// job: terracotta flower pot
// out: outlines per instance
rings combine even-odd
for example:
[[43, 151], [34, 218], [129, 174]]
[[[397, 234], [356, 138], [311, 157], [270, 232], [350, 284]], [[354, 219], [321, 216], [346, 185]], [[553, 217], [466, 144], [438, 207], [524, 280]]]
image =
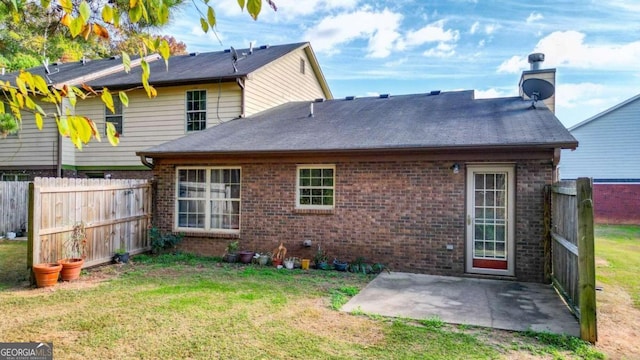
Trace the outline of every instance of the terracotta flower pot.
[[53, 286], [57, 283], [59, 275], [62, 269], [62, 265], [54, 263], [44, 263], [40, 264], [33, 265], [33, 271], [35, 278], [37, 287], [48, 287]]
[[84, 263], [84, 259], [80, 258], [72, 258], [68, 259], [62, 259], [57, 262], [62, 265], [61, 276], [62, 281], [69, 281], [76, 280], [79, 278], [82, 267]]
[[274, 258], [273, 260], [272, 258], [272, 264], [276, 267], [281, 266], [283, 263], [283, 259], [278, 259]]

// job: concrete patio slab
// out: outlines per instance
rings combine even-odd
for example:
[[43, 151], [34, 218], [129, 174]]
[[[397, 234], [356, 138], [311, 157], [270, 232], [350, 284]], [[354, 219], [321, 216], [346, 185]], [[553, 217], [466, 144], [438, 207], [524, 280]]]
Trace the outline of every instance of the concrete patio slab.
[[518, 331], [531, 330], [579, 336], [580, 330], [578, 321], [551, 286], [537, 283], [524, 283], [512, 281], [439, 276], [393, 272], [380, 274], [358, 294], [342, 307], [341, 311], [350, 312], [356, 310], [370, 314], [417, 319], [427, 319], [436, 317], [447, 323], [462, 324]]

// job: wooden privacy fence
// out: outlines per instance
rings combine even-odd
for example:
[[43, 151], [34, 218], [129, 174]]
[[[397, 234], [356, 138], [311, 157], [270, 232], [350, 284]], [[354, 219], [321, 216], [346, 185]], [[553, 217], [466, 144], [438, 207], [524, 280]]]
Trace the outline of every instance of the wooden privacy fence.
[[592, 180], [588, 178], [580, 178], [576, 181], [564, 181], [556, 183], [550, 187], [551, 197], [551, 226], [550, 235], [552, 240], [551, 253], [552, 277], [554, 284], [574, 311], [580, 321], [581, 338], [594, 344], [597, 340], [597, 326], [596, 315], [595, 282], [594, 236], [593, 219]]
[[28, 196], [29, 182], [17, 181], [0, 181], [0, 234], [5, 234], [11, 231], [15, 232], [20, 230], [24, 227], [26, 229], [27, 222], [28, 202]]
[[66, 250], [65, 245], [74, 225], [83, 222], [85, 226], [87, 238], [87, 255], [85, 259], [84, 267], [96, 265], [109, 262], [117, 249], [123, 248], [133, 254], [149, 250], [150, 246], [147, 234], [148, 227], [151, 223], [152, 198], [151, 183], [147, 180], [74, 179], [64, 178], [36, 178], [30, 187], [29, 220], [28, 238], [29, 242], [29, 267], [36, 263], [53, 262], [65, 257]]

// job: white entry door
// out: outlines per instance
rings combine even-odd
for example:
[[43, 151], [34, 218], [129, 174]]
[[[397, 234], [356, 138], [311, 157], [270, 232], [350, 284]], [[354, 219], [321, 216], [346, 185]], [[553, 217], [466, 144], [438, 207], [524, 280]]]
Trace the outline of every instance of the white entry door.
[[514, 167], [510, 165], [469, 165], [467, 169], [467, 209], [466, 272], [471, 273], [514, 276], [514, 222], [515, 182]]

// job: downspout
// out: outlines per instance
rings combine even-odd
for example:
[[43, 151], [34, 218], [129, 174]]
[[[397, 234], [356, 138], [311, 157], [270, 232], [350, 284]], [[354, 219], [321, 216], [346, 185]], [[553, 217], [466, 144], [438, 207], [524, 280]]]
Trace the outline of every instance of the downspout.
[[57, 146], [56, 166], [56, 174], [58, 178], [62, 178], [62, 137], [58, 131], [57, 140], [56, 148]]
[[151, 169], [155, 168], [154, 167], [154, 164], [148, 161], [146, 156], [142, 155], [140, 155], [140, 159], [143, 165]]
[[246, 115], [245, 110], [245, 96], [246, 98], [245, 91], [245, 78], [236, 78], [236, 82], [239, 87], [240, 87], [241, 91], [241, 109], [239, 117], [243, 119]]
[[555, 147], [552, 161], [553, 169], [552, 167], [552, 172], [553, 182], [556, 182], [560, 180], [559, 178], [560, 176], [557, 166], [559, 165], [561, 156], [561, 148], [556, 148]]

